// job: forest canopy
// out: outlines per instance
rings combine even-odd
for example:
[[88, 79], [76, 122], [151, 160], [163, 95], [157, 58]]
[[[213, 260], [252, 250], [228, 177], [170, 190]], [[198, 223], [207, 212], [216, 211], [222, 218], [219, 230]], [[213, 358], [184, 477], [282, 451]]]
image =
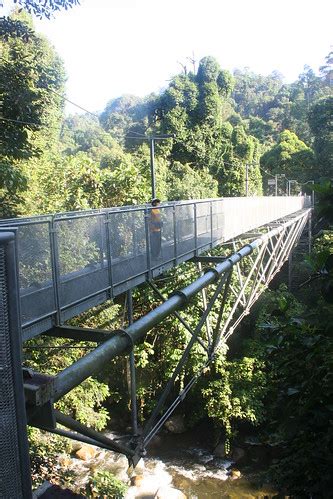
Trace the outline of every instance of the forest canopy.
[[[199, 62], [197, 71], [184, 69], [180, 74], [174, 75], [164, 91], [141, 98], [125, 94], [109, 101], [101, 113], [88, 113], [66, 117], [64, 111], [66, 74], [62, 62], [47, 39], [35, 32], [31, 18], [27, 13], [15, 11], [8, 19], [2, 18], [0, 23], [2, 59], [1, 64], [2, 111], [0, 170], [1, 216], [90, 208], [122, 204], [147, 202], [150, 197], [150, 162], [148, 138], [155, 135], [165, 135], [171, 137], [155, 145], [157, 195], [163, 199], [245, 195], [246, 169], [249, 173], [248, 195], [260, 195], [267, 190], [267, 178], [281, 173], [301, 183], [330, 176], [332, 165], [332, 53], [328, 55], [318, 75], [307, 66], [296, 82], [286, 85], [278, 72], [263, 77], [248, 70], [235, 70], [233, 75], [222, 67], [214, 57], [206, 56]], [[62, 7], [68, 8], [77, 1], [39, 3], [21, 0], [20, 4], [28, 11], [43, 16]]]

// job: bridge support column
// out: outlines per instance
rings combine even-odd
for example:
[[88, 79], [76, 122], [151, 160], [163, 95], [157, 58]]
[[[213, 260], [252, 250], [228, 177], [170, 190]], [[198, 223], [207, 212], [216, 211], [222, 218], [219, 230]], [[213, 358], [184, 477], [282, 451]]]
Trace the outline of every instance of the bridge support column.
[[[136, 388], [136, 373], [135, 366], [134, 347], [134, 343], [129, 356], [130, 374], [130, 387], [131, 409], [131, 414], [132, 428], [133, 438], [138, 436], [137, 409]], [[129, 327], [133, 322], [133, 309], [132, 290], [127, 290], [127, 307], [128, 319]]]
[[[210, 322], [209, 315], [208, 315], [206, 319], [206, 331], [208, 344], [208, 348], [210, 348], [212, 340], [212, 330]], [[201, 292], [203, 305], [203, 310], [204, 312], [207, 308], [207, 293], [206, 288], [203, 288]], [[202, 263], [199, 260], [197, 263], [197, 267], [200, 275], [203, 275]]]

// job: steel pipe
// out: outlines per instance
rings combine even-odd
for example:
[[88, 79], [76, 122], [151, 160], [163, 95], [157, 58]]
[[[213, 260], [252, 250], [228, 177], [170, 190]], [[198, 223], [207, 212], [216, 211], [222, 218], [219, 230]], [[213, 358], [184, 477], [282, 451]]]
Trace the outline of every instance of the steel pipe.
[[90, 428], [57, 410], [54, 410], [55, 417], [57, 422], [63, 426], [79, 433], [86, 437], [95, 441], [97, 446], [100, 443], [107, 447], [110, 450], [130, 456], [134, 455], [134, 451], [123, 445], [116, 442], [97, 431]]

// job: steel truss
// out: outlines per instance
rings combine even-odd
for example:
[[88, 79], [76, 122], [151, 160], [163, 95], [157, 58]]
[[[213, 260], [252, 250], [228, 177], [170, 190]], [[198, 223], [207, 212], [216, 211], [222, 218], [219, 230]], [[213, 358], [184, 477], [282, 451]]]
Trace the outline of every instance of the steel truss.
[[[112, 331], [87, 331], [83, 329], [81, 341], [95, 341], [99, 346], [53, 378], [32, 374], [25, 386], [28, 403], [28, 418], [30, 424], [67, 437], [83, 441], [125, 454], [134, 465], [145, 452], [145, 448], [184, 398], [200, 376], [214, 359], [218, 351], [225, 343], [245, 316], [249, 314], [251, 307], [265, 289], [284, 263], [297, 243], [309, 218], [311, 210], [303, 210], [241, 237], [214, 250], [214, 254], [194, 258], [198, 266], [199, 278], [181, 290], [175, 290], [168, 299], [162, 295], [155, 283], [151, 282], [150, 285], [162, 302], [159, 306], [133, 323], [131, 291], [127, 292], [128, 327], [120, 330]], [[129, 353], [130, 357], [132, 423], [133, 436], [127, 444], [116, 442], [85, 426], [53, 409], [53, 402], [58, 400], [88, 377], [96, 373], [109, 361], [120, 355]], [[148, 331], [159, 324], [172, 313], [190, 334], [190, 339], [172, 375], [161, 394], [156, 406], [139, 437], [137, 423], [135, 368], [133, 350], [137, 342], [143, 339]], [[166, 403], [178, 377], [185, 368], [194, 344], [199, 344], [203, 354], [203, 365], [183, 388], [173, 402], [165, 409]], [[191, 303], [192, 298], [201, 293], [202, 311], [201, 316], [195, 328], [191, 327], [182, 317], [179, 311]], [[80, 328], [58, 327], [49, 334], [80, 340]], [[57, 422], [71, 431], [56, 428]], [[217, 266], [203, 269], [202, 265], [214, 264]], [[217, 255], [218, 250], [223, 254]]]

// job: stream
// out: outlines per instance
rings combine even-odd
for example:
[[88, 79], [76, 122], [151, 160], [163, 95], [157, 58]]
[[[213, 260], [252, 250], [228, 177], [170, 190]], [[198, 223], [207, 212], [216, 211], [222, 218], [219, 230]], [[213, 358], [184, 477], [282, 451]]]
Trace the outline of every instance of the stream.
[[[194, 435], [190, 432], [181, 435], [163, 434], [155, 438], [144, 459], [144, 464], [140, 462], [134, 473], [141, 487], [130, 487], [125, 499], [139, 498], [151, 498], [158, 489], [165, 491], [160, 497], [164, 499], [170, 499], [170, 486], [178, 489], [189, 499], [205, 499], [244, 498], [269, 499], [275, 497], [277, 493], [268, 487], [259, 488], [252, 484], [250, 476], [239, 476], [238, 466], [231, 460], [218, 458], [205, 446], [203, 435]], [[98, 449], [96, 455], [86, 462], [72, 457], [70, 467], [77, 476], [76, 485], [83, 487], [87, 481], [89, 473], [98, 470], [107, 470], [129, 485], [128, 466], [126, 457], [112, 452]], [[105, 433], [111, 438], [120, 437], [115, 433]]]

